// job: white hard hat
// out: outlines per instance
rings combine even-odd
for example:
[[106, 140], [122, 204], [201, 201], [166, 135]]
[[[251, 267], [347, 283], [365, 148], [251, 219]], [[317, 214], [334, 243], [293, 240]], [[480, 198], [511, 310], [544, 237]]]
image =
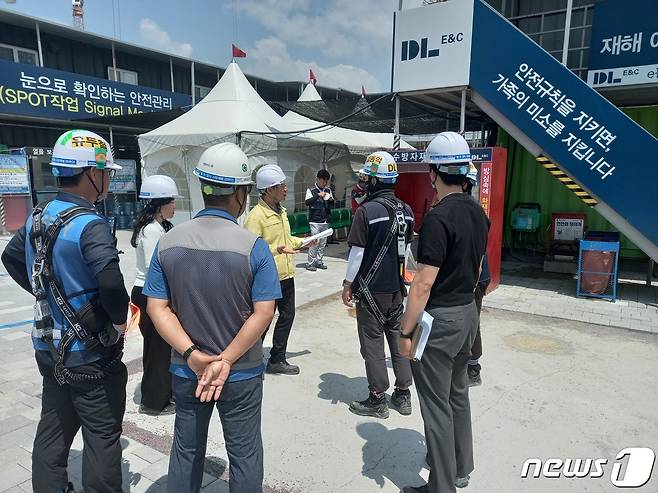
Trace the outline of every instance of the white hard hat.
[[90, 131], [76, 129], [67, 131], [59, 137], [53, 149], [50, 163], [53, 168], [53, 175], [58, 176], [72, 176], [77, 174], [87, 167], [93, 167], [97, 169], [110, 169], [121, 170], [121, 166], [115, 164], [109, 143], [100, 136]]
[[139, 196], [140, 199], [180, 198], [183, 198], [178, 193], [177, 187], [174, 180], [170, 177], [163, 175], [151, 175], [144, 179], [141, 186]]
[[432, 140], [425, 151], [424, 162], [435, 165], [438, 171], [449, 174], [464, 175], [468, 173], [471, 154], [468, 144], [462, 136], [455, 132], [447, 131], [439, 134]]
[[263, 166], [257, 171], [256, 182], [257, 189], [262, 191], [274, 186], [284, 183], [286, 180], [286, 175], [278, 165], [268, 164]]
[[200, 157], [199, 161], [193, 172], [193, 174], [203, 181], [219, 185], [230, 185], [234, 186], [253, 185], [253, 181], [251, 176], [252, 172], [246, 155], [236, 144], [226, 142], [225, 143], [217, 144], [205, 150]]
[[478, 171], [474, 164], [470, 162], [468, 173], [467, 171], [466, 177], [469, 182], [470, 182], [472, 186], [477, 186], [478, 182]]
[[358, 172], [368, 176], [376, 177], [386, 183], [395, 183], [398, 176], [397, 165], [392, 155], [384, 151], [378, 151], [371, 154], [367, 157], [363, 168]]

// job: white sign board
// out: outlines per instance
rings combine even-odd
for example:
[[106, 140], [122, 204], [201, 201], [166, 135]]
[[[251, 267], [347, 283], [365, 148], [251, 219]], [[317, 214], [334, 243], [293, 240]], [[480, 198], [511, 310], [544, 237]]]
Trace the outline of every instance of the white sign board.
[[590, 86], [595, 88], [642, 84], [651, 83], [658, 83], [658, 64], [650, 65], [625, 67], [613, 68], [601, 70], [588, 70], [587, 82]]
[[563, 219], [555, 218], [554, 240], [561, 241], [568, 241], [579, 240], [583, 238], [584, 223], [584, 219]]
[[393, 78], [391, 86], [393, 92], [406, 92], [419, 90], [465, 86], [469, 84], [474, 0], [451, 0], [423, 7], [396, 12], [393, 45]]

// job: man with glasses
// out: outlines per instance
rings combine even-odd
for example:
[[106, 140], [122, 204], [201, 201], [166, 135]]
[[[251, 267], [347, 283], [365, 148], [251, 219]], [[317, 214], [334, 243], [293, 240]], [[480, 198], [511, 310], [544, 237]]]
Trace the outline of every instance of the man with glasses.
[[273, 334], [272, 348], [266, 370], [269, 373], [291, 375], [299, 374], [300, 370], [298, 366], [288, 363], [286, 359], [287, 344], [295, 316], [294, 256], [302, 246], [302, 239], [292, 236], [286, 210], [282, 205], [287, 196], [286, 176], [279, 166], [270, 164], [262, 167], [257, 172], [256, 185], [261, 195], [260, 201], [250, 212], [245, 223], [245, 227], [265, 240], [273, 254], [279, 275], [282, 298], [276, 302], [279, 315]]

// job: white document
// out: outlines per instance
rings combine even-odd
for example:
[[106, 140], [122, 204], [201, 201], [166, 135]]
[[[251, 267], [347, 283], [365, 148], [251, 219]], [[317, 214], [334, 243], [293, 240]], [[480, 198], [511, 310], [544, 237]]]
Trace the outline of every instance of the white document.
[[334, 232], [333, 228], [328, 228], [328, 229], [317, 234], [303, 239], [302, 244], [302, 246], [306, 246], [312, 242], [327, 237], [331, 236]]
[[423, 311], [419, 319], [416, 330], [413, 337], [412, 344], [412, 349], [413, 359], [418, 361], [421, 360], [423, 354], [431, 331], [434, 319], [430, 314], [425, 311]]

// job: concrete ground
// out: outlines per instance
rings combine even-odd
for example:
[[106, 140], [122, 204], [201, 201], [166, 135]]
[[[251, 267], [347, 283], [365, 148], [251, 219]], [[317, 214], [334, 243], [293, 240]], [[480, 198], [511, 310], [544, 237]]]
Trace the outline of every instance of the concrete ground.
[[[654, 376], [658, 370], [658, 335], [649, 331], [634, 331], [566, 319], [557, 297], [550, 317], [522, 313], [509, 303], [510, 311], [487, 306], [498, 292], [515, 302], [525, 295], [529, 306], [541, 304], [541, 294], [534, 296], [535, 287], [523, 286], [519, 292], [507, 277], [499, 291], [488, 297], [482, 317], [483, 344], [483, 386], [471, 389], [476, 469], [465, 492], [510, 492], [617, 491], [609, 479], [617, 452], [628, 447], [650, 447], [658, 451], [658, 421], [655, 417], [658, 399]], [[289, 343], [289, 360], [301, 366], [300, 376], [266, 376], [263, 409], [263, 435], [265, 450], [265, 491], [270, 493], [333, 492], [396, 492], [406, 484], [421, 484], [427, 477], [423, 425], [415, 393], [413, 415], [406, 418], [392, 411], [388, 420], [367, 419], [351, 414], [347, 408], [351, 400], [364, 398], [367, 391], [353, 312], [342, 306], [338, 294], [345, 267], [345, 244], [330, 247], [329, 271], [310, 273], [303, 269], [304, 256], [297, 256], [297, 317]], [[31, 300], [0, 270], [0, 376], [0, 491], [30, 491], [30, 455], [40, 404], [40, 381], [33, 359], [26, 320], [31, 317]], [[128, 401], [124, 426], [124, 491], [164, 492], [174, 417], [148, 417], [137, 413], [141, 372], [141, 334], [132, 332], [128, 335], [125, 360], [129, 370]], [[528, 458], [607, 459], [602, 478], [521, 479], [520, 470]], [[204, 480], [204, 492], [227, 492], [227, 460], [218, 418], [212, 418]], [[122, 270], [130, 287], [134, 270], [134, 255], [125, 232], [120, 233], [119, 246], [127, 252], [122, 258]], [[82, 440], [76, 437], [68, 466], [72, 481], [80, 488]], [[658, 491], [658, 478], [654, 477], [639, 491]], [[585, 306], [593, 300], [576, 300]]]

